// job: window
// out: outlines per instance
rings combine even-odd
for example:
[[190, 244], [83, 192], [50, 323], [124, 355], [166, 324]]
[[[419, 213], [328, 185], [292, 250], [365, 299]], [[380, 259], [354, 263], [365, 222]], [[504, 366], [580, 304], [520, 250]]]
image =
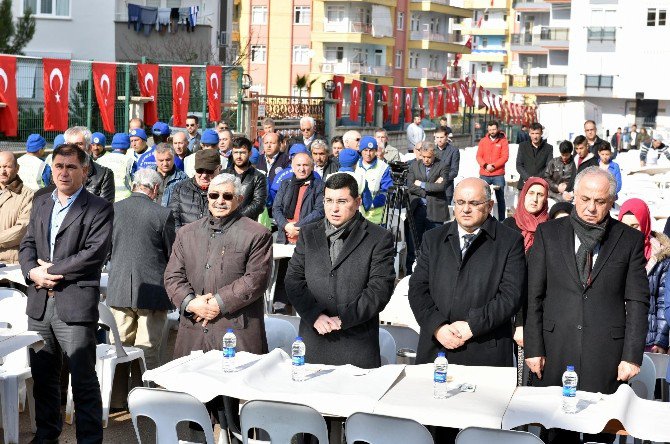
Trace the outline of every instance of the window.
[[488, 21], [489, 19], [489, 13], [487, 12], [484, 13], [484, 17], [483, 19], [484, 21]]
[[418, 68], [418, 64], [419, 58], [418, 54], [414, 52], [410, 52], [409, 65], [409, 69], [416, 69]]
[[659, 10], [658, 13], [658, 26], [665, 26], [666, 24], [666, 10]]
[[488, 37], [481, 37], [481, 46], [482, 48], [486, 48], [488, 44]]
[[482, 64], [480, 67], [480, 71], [482, 74], [486, 72], [486, 66]]
[[504, 14], [503, 17], [503, 21], [506, 22], [507, 20], [507, 14]]
[[337, 47], [327, 46], [324, 51], [324, 57], [326, 61], [331, 63], [338, 62], [342, 62], [344, 53], [344, 48], [341, 46]]
[[164, 5], [168, 8], [176, 8], [181, 7], [181, 0], [166, 0], [166, 5]]
[[396, 29], [399, 31], [403, 31], [404, 29], [404, 12], [398, 12], [397, 15], [397, 24]]
[[251, 62], [258, 63], [266, 63], [267, 48], [266, 45], [251, 45]]
[[399, 50], [400, 51], [396, 51], [395, 56], [395, 68], [397, 69], [401, 69], [402, 67], [403, 51]]
[[267, 24], [267, 20], [268, 10], [267, 6], [252, 6], [252, 25], [263, 25]]
[[309, 55], [310, 51], [308, 45], [293, 45], [293, 64], [309, 64]]
[[326, 17], [328, 22], [343, 22], [345, 15], [345, 7], [337, 5], [328, 5], [326, 9]]
[[420, 29], [420, 22], [419, 17], [413, 14], [411, 17], [411, 31], [419, 31]]
[[598, 89], [613, 89], [613, 76], [593, 75], [585, 75], [585, 88]]
[[650, 8], [649, 10], [648, 8], [647, 19], [647, 26], [655, 26], [656, 22], [656, 9], [654, 9]]
[[310, 24], [311, 20], [311, 6], [295, 6], [294, 9], [294, 24], [306, 25]]
[[70, 17], [70, 0], [24, 0], [24, 11], [30, 9], [34, 15], [61, 17]]

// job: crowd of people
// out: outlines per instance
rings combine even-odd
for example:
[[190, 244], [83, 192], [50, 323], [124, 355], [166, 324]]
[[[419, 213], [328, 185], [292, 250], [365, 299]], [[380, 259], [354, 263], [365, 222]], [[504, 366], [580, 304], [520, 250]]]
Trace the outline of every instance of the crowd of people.
[[[0, 152], [0, 261], [20, 264], [27, 284], [29, 328], [44, 336], [45, 348], [29, 352], [35, 387], [37, 430], [35, 442], [57, 442], [62, 426], [60, 415], [60, 370], [64, 353], [68, 360], [76, 410], [77, 439], [81, 442], [102, 442], [101, 397], [95, 372], [99, 285], [103, 266], [109, 274], [106, 302], [113, 312], [123, 344], [143, 348], [148, 369], [161, 365], [161, 348], [168, 311], [177, 309], [180, 317], [174, 357], [221, 348], [223, 334], [232, 327], [239, 350], [267, 354], [263, 297], [271, 275], [273, 243], [296, 245], [292, 258], [279, 261], [273, 312], [299, 315], [307, 362], [376, 368], [381, 365], [378, 336], [379, 314], [389, 302], [396, 282], [394, 237], [384, 224], [388, 193], [395, 187], [391, 166], [406, 163], [406, 185], [417, 237], [409, 240], [404, 273], [410, 276], [408, 302], [421, 329], [416, 362], [430, 364], [441, 350], [456, 365], [519, 366], [519, 384], [560, 385], [565, 365], [575, 365], [581, 390], [610, 393], [639, 372], [644, 351], [668, 353], [668, 341], [670, 238], [651, 229], [649, 206], [638, 198], [621, 203], [617, 219], [610, 216], [623, 180], [614, 158], [623, 148], [640, 150], [640, 161], [647, 165], [670, 153], [659, 134], [624, 145], [616, 134], [611, 143], [597, 137], [595, 122], [585, 121], [584, 134], [560, 143], [558, 158], [537, 121], [527, 127], [516, 158], [518, 206], [510, 215], [505, 197], [505, 168], [509, 160], [509, 141], [497, 122], [488, 122], [486, 135], [477, 143], [478, 177], [458, 179], [461, 151], [452, 142], [452, 131], [443, 119], [428, 141], [418, 115], [406, 131], [414, 156], [404, 163], [398, 149], [390, 145], [388, 132], [380, 127], [365, 137], [353, 129], [329, 140], [317, 133], [313, 117], [300, 119], [301, 138], [288, 140], [278, 133], [271, 118], [263, 120], [263, 133], [255, 140], [233, 133], [224, 121], [200, 131], [198, 117], [188, 116], [186, 130], [172, 133], [168, 125], [158, 121], [149, 130], [140, 119], [131, 119], [128, 133], [116, 133], [108, 146], [106, 136], [77, 125], [56, 138], [52, 154], [45, 155], [46, 141], [37, 133], [28, 137], [25, 153]], [[127, 391], [138, 372], [123, 364], [116, 373], [112, 408], [126, 408]], [[579, 434], [551, 429], [544, 437], [547, 442], [579, 442]], [[454, 440], [454, 430], [438, 430], [442, 440]], [[613, 436], [599, 435], [598, 442], [612, 442]]]

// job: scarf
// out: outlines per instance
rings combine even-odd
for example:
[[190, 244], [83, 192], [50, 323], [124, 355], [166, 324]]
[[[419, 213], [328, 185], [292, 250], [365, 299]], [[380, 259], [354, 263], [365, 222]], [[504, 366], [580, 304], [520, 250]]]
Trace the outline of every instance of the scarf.
[[576, 255], [576, 263], [581, 282], [586, 288], [590, 283], [590, 277], [592, 265], [592, 253], [597, 244], [601, 242], [605, 235], [607, 224], [609, 220], [609, 215], [599, 224], [593, 224], [583, 221], [577, 214], [574, 208], [570, 215], [570, 221], [573, 229], [581, 244], [578, 249]]
[[652, 247], [650, 239], [651, 231], [650, 211], [647, 205], [643, 200], [636, 198], [631, 198], [624, 202], [620, 209], [618, 219], [620, 222], [625, 214], [631, 214], [635, 216], [639, 224], [639, 229], [644, 236], [644, 253], [647, 261], [651, 258], [652, 252]]
[[[536, 177], [530, 177], [525, 183], [519, 196], [519, 203], [514, 215], [517, 226], [519, 227], [524, 238], [524, 248], [527, 253], [533, 243], [536, 230], [538, 225], [548, 220], [548, 183], [543, 179]], [[541, 185], [545, 193], [545, 201], [539, 212], [535, 214], [530, 213], [525, 207], [524, 203], [528, 190], [534, 185]]]
[[284, 214], [291, 217], [293, 216], [298, 200], [300, 188], [307, 183], [314, 180], [314, 176], [312, 171], [306, 178], [302, 179], [297, 179], [295, 174], [291, 177], [290, 182], [290, 186], [292, 190], [291, 198], [287, 207], [285, 210]]
[[335, 263], [339, 255], [343, 248], [346, 239], [348, 235], [358, 223], [362, 217], [358, 211], [354, 217], [339, 227], [335, 227], [325, 218], [325, 232], [329, 245], [329, 252], [331, 261], [331, 265]]

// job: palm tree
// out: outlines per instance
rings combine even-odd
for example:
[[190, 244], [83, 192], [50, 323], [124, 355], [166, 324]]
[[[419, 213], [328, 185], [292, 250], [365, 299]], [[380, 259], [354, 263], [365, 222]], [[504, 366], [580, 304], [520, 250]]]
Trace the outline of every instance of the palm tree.
[[315, 79], [308, 81], [307, 75], [301, 75], [296, 75], [295, 85], [298, 90], [298, 94], [299, 114], [302, 114], [302, 108], [303, 104], [302, 99], [302, 93], [303, 89], [307, 89], [309, 95], [311, 98], [311, 86], [315, 83], [317, 79]]

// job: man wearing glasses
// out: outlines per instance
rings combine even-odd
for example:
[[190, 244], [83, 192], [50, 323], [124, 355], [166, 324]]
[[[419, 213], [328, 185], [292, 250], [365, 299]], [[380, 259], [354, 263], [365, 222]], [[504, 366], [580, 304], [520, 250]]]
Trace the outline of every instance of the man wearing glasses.
[[425, 233], [409, 285], [409, 302], [421, 330], [416, 363], [431, 363], [440, 351], [445, 351], [449, 362], [464, 365], [495, 366], [513, 366], [513, 328], [512, 319], [521, 306], [524, 298], [526, 269], [523, 240], [520, 234], [502, 225], [490, 215], [493, 203], [489, 186], [483, 179], [467, 178], [460, 182], [455, 189], [455, 221]]
[[334, 173], [326, 180], [324, 206], [326, 219], [302, 227], [299, 231], [295, 252], [289, 263], [285, 284], [287, 295], [301, 318], [299, 332], [305, 342], [307, 362], [337, 365], [350, 364], [363, 368], [375, 368], [381, 365], [379, 341], [379, 315], [391, 298], [395, 279], [393, 238], [390, 232], [366, 220], [358, 210], [361, 204], [357, 181], [352, 175], [344, 173]]
[[172, 191], [169, 201], [168, 206], [172, 211], [175, 221], [175, 227], [178, 231], [182, 226], [203, 218], [207, 213], [207, 190], [213, 178], [219, 173], [221, 168], [219, 155], [217, 151], [212, 149], [199, 150], [194, 156], [195, 175], [191, 178], [177, 183]]
[[195, 152], [200, 150], [200, 144], [201, 136], [198, 131], [199, 127], [199, 117], [192, 115], [188, 115], [186, 121], [186, 127], [188, 135], [188, 148], [191, 153], [195, 153]]
[[300, 129], [302, 136], [302, 142], [309, 150], [311, 143], [318, 139], [323, 139], [322, 135], [316, 133], [316, 123], [314, 118], [309, 116], [305, 116], [300, 119]]

